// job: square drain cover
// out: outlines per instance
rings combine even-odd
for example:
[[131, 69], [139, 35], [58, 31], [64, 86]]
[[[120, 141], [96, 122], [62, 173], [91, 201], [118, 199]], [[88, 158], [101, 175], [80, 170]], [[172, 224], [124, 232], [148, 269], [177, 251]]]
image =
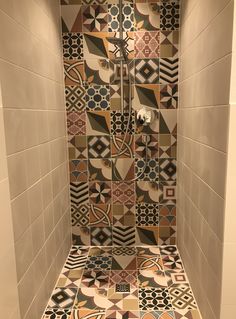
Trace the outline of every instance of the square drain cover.
[[126, 283], [118, 283], [120, 284], [116, 284], [116, 292], [124, 293], [126, 292], [130, 292], [130, 284]]

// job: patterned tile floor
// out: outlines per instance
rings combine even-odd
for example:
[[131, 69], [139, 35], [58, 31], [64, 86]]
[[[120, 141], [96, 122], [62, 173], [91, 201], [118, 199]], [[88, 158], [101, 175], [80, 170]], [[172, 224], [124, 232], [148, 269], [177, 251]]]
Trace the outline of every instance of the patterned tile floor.
[[[180, 257], [176, 246], [117, 247], [86, 247], [72, 246], [70, 253], [62, 271], [42, 319], [127, 319], [131, 318], [154, 319], [202, 319], [199, 312]], [[128, 285], [129, 292], [124, 292]], [[117, 284], [124, 284], [119, 286], [119, 293]]]

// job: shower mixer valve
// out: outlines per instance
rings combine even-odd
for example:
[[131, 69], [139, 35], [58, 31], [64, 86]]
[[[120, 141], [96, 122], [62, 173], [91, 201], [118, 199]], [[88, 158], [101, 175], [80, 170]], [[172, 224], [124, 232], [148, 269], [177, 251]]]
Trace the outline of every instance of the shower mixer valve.
[[148, 125], [152, 122], [153, 118], [154, 114], [153, 116], [153, 112], [152, 110], [148, 110], [148, 109], [144, 107], [138, 111], [137, 114], [137, 120], [140, 125], [144, 125], [144, 126]]

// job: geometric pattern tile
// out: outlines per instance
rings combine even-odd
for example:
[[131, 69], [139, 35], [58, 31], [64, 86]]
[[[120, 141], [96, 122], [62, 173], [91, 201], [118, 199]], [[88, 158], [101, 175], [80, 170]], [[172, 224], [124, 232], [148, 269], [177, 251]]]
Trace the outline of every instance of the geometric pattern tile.
[[140, 318], [139, 313], [140, 315], [139, 311], [121, 311], [111, 310], [107, 310], [106, 313], [106, 319], [119, 319], [123, 318], [123, 319], [127, 318], [132, 319], [138, 319]]
[[71, 204], [71, 220], [72, 226], [87, 226], [89, 223], [89, 208], [90, 208], [88, 203], [84, 203], [79, 205]]
[[86, 116], [84, 111], [70, 111], [72, 112], [67, 112], [67, 121], [68, 135], [85, 135], [86, 133]]
[[133, 106], [138, 105], [138, 108], [145, 107], [149, 107], [153, 109], [158, 109], [160, 104], [159, 85], [155, 84], [141, 84], [139, 85], [135, 85], [134, 95]]
[[113, 226], [134, 226], [135, 224], [135, 206], [131, 204], [131, 205], [114, 204], [116, 205], [112, 205], [112, 212], [113, 222]]
[[109, 158], [110, 156], [110, 140], [109, 136], [88, 136], [88, 156], [91, 158]]
[[81, 2], [77, 2], [75, 1], [71, 2], [68, 0], [62, 0], [62, 5], [64, 1], [67, 4], [70, 2], [69, 4], [73, 4], [72, 5], [63, 5], [61, 7], [62, 21], [62, 32], [64, 33], [73, 32], [81, 32], [82, 30], [82, 25], [81, 6]]
[[[134, 11], [133, 4], [129, 4], [125, 3], [122, 7], [122, 12], [123, 28], [122, 28], [125, 32], [129, 31], [133, 31], [134, 27]], [[112, 5], [108, 5], [108, 31], [110, 32], [119, 31], [119, 6], [115, 4], [110, 4]]]
[[113, 161], [112, 180], [115, 181], [121, 181], [121, 180], [125, 181], [129, 181], [134, 179], [135, 168], [134, 167], [134, 159], [132, 158], [119, 158], [119, 157], [114, 160]]
[[82, 33], [64, 33], [63, 36], [63, 53], [64, 59], [83, 59], [83, 37]]
[[111, 206], [110, 204], [106, 205], [101, 205], [90, 205], [90, 226], [94, 226], [93, 227], [97, 226], [102, 227], [100, 226], [106, 227], [111, 226], [112, 222], [112, 213]]
[[[123, 135], [112, 135], [112, 141], [111, 139], [112, 144], [111, 145], [112, 157], [116, 157], [119, 153], [119, 158], [132, 158], [134, 155], [134, 135], [127, 134], [126, 137]], [[122, 151], [121, 149], [122, 143], [123, 144]], [[125, 142], [123, 143], [124, 138], [125, 138]]]
[[136, 204], [136, 225], [139, 226], [158, 226], [159, 222], [159, 211], [158, 204], [153, 204], [143, 203], [139, 203], [141, 204]]
[[168, 84], [173, 83], [173, 84], [178, 82], [178, 58], [161, 58], [160, 61], [160, 83], [163, 84]]
[[[136, 135], [135, 138], [135, 156], [141, 158], [145, 158], [146, 156], [146, 144], [147, 146], [147, 158], [158, 158], [158, 135], [152, 134], [154, 135]], [[145, 138], [148, 141], [146, 142]]]
[[87, 89], [86, 96], [86, 101], [87, 109], [90, 110], [109, 110], [110, 106], [109, 98], [110, 100], [109, 93], [109, 86], [95, 86], [91, 87], [91, 86]]
[[178, 254], [178, 251], [176, 246], [173, 246], [170, 245], [166, 246], [162, 246], [160, 247], [160, 251], [162, 255], [174, 255]]
[[86, 91], [84, 86], [79, 85], [77, 86], [66, 86], [65, 88], [66, 106], [66, 110], [69, 111], [83, 111], [85, 108], [85, 95]]
[[75, 269], [69, 270], [65, 269], [61, 272], [63, 273], [60, 275], [56, 285], [57, 287], [66, 288], [78, 288], [80, 284], [83, 271], [83, 269]]
[[135, 170], [136, 178], [137, 180], [152, 181], [158, 181], [159, 175], [159, 164], [157, 160], [155, 159], [150, 159], [146, 161], [142, 159], [136, 159], [135, 162]]
[[174, 109], [178, 107], [178, 85], [176, 84], [167, 84], [165, 85], [161, 85], [160, 96], [160, 108], [169, 109]]
[[102, 246], [103, 247], [94, 246], [96, 247], [91, 247], [89, 250], [89, 256], [108, 256], [112, 255], [112, 247], [108, 247]]
[[131, 226], [124, 227], [126, 226], [115, 226], [117, 227], [113, 227], [113, 245], [116, 246], [134, 246], [135, 244], [135, 227], [129, 227]]
[[166, 205], [164, 206], [160, 205], [159, 208], [159, 225], [162, 226], [175, 226], [176, 224], [176, 206], [172, 205]]
[[159, 57], [159, 45], [160, 37], [159, 32], [153, 31], [155, 32], [145, 31], [135, 32], [135, 57], [138, 58], [155, 58]]
[[87, 134], [90, 135], [109, 135], [110, 133], [110, 112], [108, 111], [95, 111], [91, 112], [87, 112]]
[[51, 298], [48, 304], [48, 308], [52, 308], [56, 309], [61, 308], [70, 308], [73, 306], [77, 290], [76, 288], [55, 288], [55, 289], [52, 294]]
[[142, 59], [139, 59], [135, 60], [135, 79], [136, 83], [145, 84], [155, 84], [159, 83], [159, 60], [157, 59], [148, 59], [144, 60]]
[[113, 204], [134, 204], [135, 202], [135, 191], [134, 193], [135, 186], [134, 182], [122, 181], [118, 182], [112, 182], [112, 196]]
[[181, 269], [179, 270], [175, 270], [165, 271], [165, 273], [167, 280], [168, 286], [171, 287], [173, 285], [179, 284], [188, 283], [188, 280], [186, 275]]
[[71, 309], [46, 309], [46, 310], [42, 318], [43, 319], [70, 319], [71, 317]]
[[176, 226], [160, 226], [159, 229], [159, 245], [175, 245], [176, 243]]
[[159, 160], [160, 166], [160, 180], [165, 181], [175, 181], [176, 179], [176, 160], [174, 159], [161, 159]]
[[82, 85], [84, 82], [85, 77], [84, 70], [84, 64], [83, 60], [65, 60], [64, 63], [65, 82], [65, 85], [68, 86]]
[[128, 131], [127, 133], [129, 134], [133, 134], [134, 132], [134, 113], [132, 112], [130, 116], [129, 113], [120, 114], [122, 113], [116, 111], [112, 111], [111, 114], [111, 134], [114, 135], [123, 135], [125, 134], [129, 118], [130, 118], [130, 121]]
[[107, 32], [90, 32], [88, 33], [84, 33], [84, 55], [86, 59], [108, 58], [108, 43], [106, 37], [108, 36]]
[[89, 256], [88, 259], [86, 266], [85, 264], [85, 269], [90, 270], [103, 270], [107, 271], [111, 269], [112, 260], [112, 256]]
[[95, 246], [111, 246], [112, 244], [112, 231], [111, 227], [91, 227], [91, 244]]
[[112, 270], [110, 276], [109, 288], [115, 287], [117, 285], [115, 284], [126, 283], [130, 284], [131, 288], [136, 288], [137, 286], [137, 271], [135, 270], [122, 270], [118, 271]]
[[72, 181], [70, 184], [70, 191], [71, 199], [71, 203], [77, 205], [88, 202], [89, 193], [88, 184], [87, 182], [73, 183]]
[[109, 288], [108, 291], [108, 299], [110, 304], [109, 310], [121, 310], [125, 311], [130, 310], [139, 310], [139, 306], [138, 291], [137, 289], [132, 289], [129, 294], [125, 293], [116, 292], [115, 288]]
[[109, 204], [111, 201], [111, 183], [109, 182], [100, 182], [96, 181], [98, 182], [90, 182], [89, 185], [89, 195], [90, 203], [93, 204]]
[[174, 311], [174, 313], [175, 319], [201, 319], [201, 316], [199, 311], [195, 309], [191, 310], [179, 310], [178, 308], [178, 311]]
[[164, 182], [160, 183], [161, 194], [159, 198], [159, 200], [160, 204], [171, 205], [176, 204], [176, 182], [170, 181], [168, 182]]
[[86, 159], [87, 157], [87, 145], [86, 136], [81, 136], [75, 135], [73, 136], [69, 136], [68, 146], [69, 154], [69, 159], [77, 159], [81, 158], [82, 159]]
[[176, 319], [174, 315], [174, 312], [170, 311], [149, 311], [147, 312], [141, 311], [140, 315], [140, 319]]
[[160, 26], [161, 30], [175, 30], [179, 28], [179, 17], [180, 19], [179, 11], [180, 7], [179, 3], [175, 2], [166, 3], [162, 3], [161, 5], [160, 12]]
[[179, 309], [196, 309], [197, 307], [192, 291], [189, 285], [187, 284], [174, 284], [176, 285], [172, 285], [169, 290], [172, 304], [174, 309], [178, 310]]
[[71, 255], [71, 253], [68, 257], [66, 262], [64, 268], [69, 270], [74, 269], [82, 269], [85, 265], [87, 260], [87, 256], [85, 254], [84, 256], [78, 255]]
[[159, 137], [159, 158], [176, 158], [177, 156], [177, 135], [171, 134], [160, 134]]
[[179, 31], [161, 31], [160, 36], [160, 56], [163, 57], [176, 57], [178, 54], [179, 33]]
[[139, 245], [158, 245], [159, 235], [159, 228], [156, 226], [146, 226], [144, 227], [137, 227], [137, 233], [136, 244]]
[[140, 309], [143, 310], [170, 310], [172, 307], [168, 289], [164, 288], [140, 288], [139, 291]]
[[105, 5], [89, 5], [83, 7], [83, 13], [82, 11], [83, 21], [83, 31], [87, 32], [106, 31], [107, 31], [108, 13], [108, 7]]
[[93, 270], [86, 270], [85, 272], [84, 270], [83, 276], [81, 281], [81, 285], [82, 287], [95, 288], [107, 288], [108, 286], [109, 276], [109, 272], [102, 271], [98, 270], [97, 271]]
[[110, 268], [114, 271], [121, 270], [137, 270], [137, 266], [136, 257], [135, 255], [131, 256], [127, 255], [113, 255], [112, 264], [112, 268]]
[[163, 256], [163, 262], [165, 270], [179, 269], [183, 269], [183, 266], [180, 258], [179, 255], [166, 255], [168, 256]]
[[160, 125], [159, 130], [160, 134], [171, 134], [176, 135], [177, 133], [177, 110], [175, 109], [170, 109], [168, 110], [163, 108], [159, 114], [160, 120]]
[[73, 182], [78, 182], [87, 181], [88, 175], [87, 177], [88, 171], [87, 160], [71, 160], [69, 163], [70, 177], [70, 181]]

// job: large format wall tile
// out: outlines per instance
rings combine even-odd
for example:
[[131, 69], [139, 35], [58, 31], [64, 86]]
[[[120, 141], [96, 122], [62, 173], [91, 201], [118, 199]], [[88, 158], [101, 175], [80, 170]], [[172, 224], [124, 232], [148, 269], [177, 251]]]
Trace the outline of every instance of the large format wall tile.
[[[120, 64], [115, 60], [121, 56], [119, 46], [108, 41], [107, 37], [119, 37], [119, 8], [117, 0], [62, 0], [62, 11], [63, 54], [64, 60], [68, 140], [71, 192], [73, 235], [74, 243], [101, 245], [141, 245], [170, 244], [175, 243], [176, 233], [176, 171], [178, 84], [179, 12], [179, 1], [125, 1], [122, 12], [124, 48], [128, 58], [128, 64], [123, 64], [124, 94], [124, 114], [121, 109], [121, 73]], [[137, 111], [142, 107], [153, 110], [153, 122], [147, 126], [140, 125], [136, 119]], [[129, 116], [129, 94], [132, 101], [133, 110]], [[130, 92], [128, 86], [129, 76], [132, 84]], [[145, 276], [141, 279], [145, 282]]]

